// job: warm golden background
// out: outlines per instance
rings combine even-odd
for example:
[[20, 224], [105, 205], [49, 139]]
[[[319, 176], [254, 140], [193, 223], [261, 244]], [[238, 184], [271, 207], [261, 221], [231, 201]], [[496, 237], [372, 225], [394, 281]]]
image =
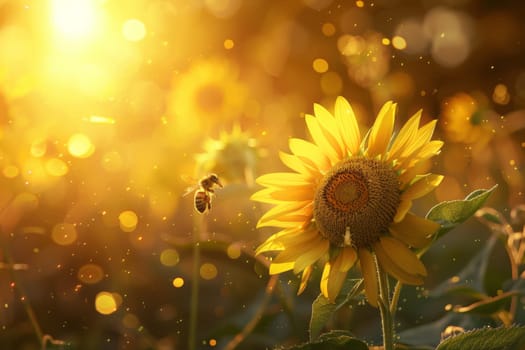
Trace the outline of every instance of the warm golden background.
[[[278, 158], [278, 150], [286, 150], [288, 137], [305, 137], [304, 113], [312, 113], [313, 102], [332, 108], [335, 97], [342, 94], [351, 102], [363, 128], [370, 126], [380, 106], [389, 98], [398, 102], [398, 124], [423, 107], [426, 120], [438, 118], [437, 137], [447, 141], [433, 171], [447, 176], [434, 195], [419, 204], [422, 213], [437, 201], [462, 198], [475, 189], [500, 185], [490, 204], [504, 213], [524, 202], [525, 88], [525, 4], [521, 1], [463, 0], [459, 1], [215, 0], [0, 0], [0, 205], [1, 211], [0, 294], [0, 344], [7, 349], [40, 349], [38, 339], [26, 312], [29, 302], [43, 333], [71, 343], [72, 349], [187, 349], [192, 268], [192, 231], [199, 219], [192, 209], [192, 196], [181, 197], [189, 184], [183, 179], [217, 171], [226, 187], [218, 191], [211, 214], [204, 216], [206, 231], [201, 233], [200, 292], [197, 339], [198, 348], [225, 349], [234, 336], [259, 312], [263, 317], [237, 349], [258, 349], [305, 340], [311, 302], [319, 292], [312, 282], [303, 296], [294, 297], [297, 280], [291, 275], [283, 277], [269, 300], [264, 293], [269, 278], [263, 265], [252, 257], [253, 248], [272, 232], [255, 230], [256, 220], [265, 209], [249, 201], [257, 174], [284, 169]], [[455, 274], [464, 258], [487, 235], [485, 227], [473, 222], [428, 253], [429, 287]], [[335, 324], [377, 343], [379, 329], [374, 311], [359, 305], [359, 318], [350, 310]], [[431, 311], [409, 310], [400, 325], [429, 321]], [[443, 312], [441, 304], [432, 305], [436, 313]]]

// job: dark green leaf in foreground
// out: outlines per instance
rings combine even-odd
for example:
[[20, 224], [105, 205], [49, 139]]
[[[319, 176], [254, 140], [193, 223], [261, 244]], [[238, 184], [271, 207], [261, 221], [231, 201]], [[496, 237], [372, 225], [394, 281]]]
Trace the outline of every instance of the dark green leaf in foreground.
[[455, 200], [442, 202], [431, 208], [426, 217], [431, 220], [439, 223], [441, 227], [436, 234], [436, 239], [440, 237], [452, 229], [472, 216], [478, 209], [482, 207], [490, 195], [495, 189], [498, 186], [496, 185], [487, 190], [482, 189], [474, 191], [463, 200]]
[[436, 350], [525, 350], [525, 327], [507, 327], [505, 328], [489, 328], [479, 329], [460, 334], [456, 336], [448, 338], [439, 344]]
[[368, 350], [368, 345], [362, 341], [355, 338], [346, 331], [332, 331], [321, 335], [316, 341], [293, 346], [284, 348], [279, 348], [279, 350]]
[[347, 303], [358, 294], [360, 293], [363, 288], [363, 279], [354, 280], [356, 279], [346, 280], [339, 294], [334, 303], [330, 302], [327, 298], [320, 294], [312, 304], [312, 313], [309, 327], [310, 341], [312, 341], [318, 337], [326, 323], [334, 313], [341, 307]]
[[447, 280], [437, 286], [430, 292], [430, 296], [437, 297], [447, 294], [452, 295], [469, 297], [473, 300], [482, 300], [486, 295], [484, 288], [485, 277], [492, 252], [498, 241], [497, 237], [493, 235], [486, 241], [484, 245], [458, 273], [454, 277]]

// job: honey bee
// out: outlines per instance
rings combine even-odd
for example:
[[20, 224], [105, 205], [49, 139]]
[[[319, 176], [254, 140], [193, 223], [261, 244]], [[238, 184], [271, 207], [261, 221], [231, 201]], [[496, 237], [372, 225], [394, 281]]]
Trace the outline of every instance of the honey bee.
[[211, 208], [211, 203], [215, 185], [216, 185], [222, 188], [223, 186], [219, 179], [217, 175], [212, 173], [208, 175], [201, 178], [196, 185], [189, 187], [186, 191], [184, 195], [186, 195], [195, 190], [194, 197], [194, 206], [196, 211], [202, 214], [210, 210]]

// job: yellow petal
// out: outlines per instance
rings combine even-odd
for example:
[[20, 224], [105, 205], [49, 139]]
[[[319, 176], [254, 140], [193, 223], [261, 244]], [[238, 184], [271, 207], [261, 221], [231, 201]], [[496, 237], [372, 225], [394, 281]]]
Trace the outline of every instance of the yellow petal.
[[415, 138], [414, 138], [412, 143], [407, 145], [407, 146], [404, 150], [401, 155], [402, 158], [406, 158], [411, 156], [415, 152], [429, 142], [433, 134], [437, 120], [433, 120], [419, 129]]
[[365, 289], [365, 294], [367, 298], [368, 303], [376, 308], [378, 305], [378, 283], [376, 269], [373, 255], [365, 248], [358, 250], [359, 260], [364, 281]]
[[415, 285], [419, 285], [423, 283], [423, 279], [421, 276], [417, 275], [410, 274], [398, 266], [387, 253], [383, 247], [382, 247], [380, 241], [373, 246], [373, 248], [376, 253], [377, 258], [380, 265], [386, 272], [401, 282], [406, 284]]
[[327, 253], [329, 249], [329, 241], [321, 238], [317, 242], [317, 243], [310, 248], [303, 254], [296, 259], [296, 263], [294, 269], [294, 273], [298, 273], [308, 266], [312, 264], [317, 261]]
[[329, 275], [331, 270], [331, 266], [327, 261], [324, 266], [320, 282], [320, 288], [321, 292], [327, 299], [329, 298], [328, 293], [328, 285]]
[[391, 224], [389, 229], [392, 235], [402, 241], [413, 247], [421, 248], [427, 245], [431, 240], [431, 235], [436, 232], [440, 225], [434, 222], [410, 213], [407, 213], [401, 222]]
[[347, 272], [340, 272], [335, 265], [329, 276], [327, 283], [327, 287], [328, 297], [329, 301], [334, 302], [338, 295], [347, 276]]
[[296, 138], [291, 138], [289, 141], [289, 146], [292, 153], [299, 157], [302, 161], [319, 170], [324, 171], [330, 168], [331, 166], [329, 159], [320, 151], [319, 147], [314, 144], [304, 140]]
[[387, 160], [393, 160], [400, 156], [406, 145], [410, 144], [415, 137], [417, 136], [418, 128], [422, 112], [422, 110], [419, 110], [407, 121], [400, 131], [398, 135], [395, 139], [389, 151]]
[[336, 120], [332, 114], [325, 108], [321, 105], [317, 104], [314, 104], [314, 113], [320, 125], [326, 136], [330, 138], [334, 148], [341, 159], [345, 155], [344, 150], [345, 149], [343, 140]]
[[297, 172], [305, 175], [306, 179], [310, 180], [314, 177], [319, 175], [318, 170], [310, 165], [303, 162], [300, 158], [295, 155], [282, 152], [279, 152], [280, 159], [287, 167]]
[[394, 223], [397, 223], [403, 220], [405, 216], [411, 208], [412, 206], [412, 201], [410, 200], [402, 200], [399, 205], [397, 209], [396, 213], [394, 217]]
[[[276, 233], [267, 240], [273, 239], [282, 243], [285, 247], [290, 246], [299, 245], [303, 242], [309, 241], [315, 239], [319, 237], [319, 233], [315, 225], [309, 225], [305, 228], [303, 227], [293, 228], [289, 228], [284, 230], [280, 232], [278, 237]], [[284, 231], [287, 230], [285, 234], [280, 235], [280, 233]]]
[[369, 134], [367, 152], [368, 156], [373, 157], [384, 154], [386, 151], [392, 135], [395, 115], [396, 105], [389, 101], [383, 105], [370, 131], [370, 136]]
[[427, 272], [425, 267], [414, 252], [409, 249], [404, 243], [392, 237], [382, 236], [378, 244], [374, 245], [374, 248], [379, 245], [383, 249], [385, 253], [392, 261], [394, 265], [395, 265], [408, 274], [415, 276], [426, 276]]
[[330, 302], [334, 302], [337, 296], [338, 295], [346, 277], [347, 272], [340, 272], [340, 256], [337, 256], [334, 261], [330, 261], [326, 262], [324, 267], [323, 272], [321, 279], [320, 288], [323, 294]]
[[255, 193], [251, 196], [251, 200], [257, 201], [265, 203], [275, 204], [284, 201], [304, 201], [313, 200], [314, 196], [314, 190], [312, 186], [294, 187], [290, 187], [286, 189], [281, 189], [269, 188], [261, 190]]
[[278, 204], [282, 202], [282, 200], [273, 197], [273, 193], [275, 192], [275, 189], [271, 188], [266, 188], [261, 190], [260, 190], [255, 193], [251, 195], [250, 199], [254, 201], [256, 201], [264, 203], [274, 204]]
[[269, 270], [269, 274], [272, 275], [279, 274], [293, 269], [295, 262], [287, 262], [283, 263], [275, 264], [277, 263], [271, 263]]
[[439, 154], [441, 149], [444, 144], [444, 142], [440, 140], [433, 140], [424, 145], [416, 154], [415, 158], [419, 159], [417, 160], [423, 159], [427, 159]]
[[394, 167], [396, 168], [394, 169], [403, 171], [399, 177], [400, 185], [400, 189], [405, 189], [408, 184], [411, 184], [418, 174], [425, 172], [426, 165], [425, 162], [417, 162], [412, 165], [412, 166], [408, 168], [404, 168], [402, 164], [397, 164], [399, 165]]
[[[289, 255], [291, 253], [296, 255], [294, 256], [298, 256], [304, 252], [304, 246], [310, 244], [319, 240], [319, 233], [316, 231], [309, 228], [305, 230], [299, 230], [298, 232], [294, 232], [275, 238], [270, 237], [267, 241], [279, 242], [283, 246], [283, 250]], [[257, 249], [256, 253], [259, 253], [259, 249]], [[281, 259], [285, 258], [283, 256]]]
[[264, 252], [277, 251], [283, 250], [285, 247], [286, 239], [289, 238], [294, 240], [299, 239], [303, 236], [308, 233], [298, 226], [294, 228], [287, 228], [279, 232], [272, 235], [263, 243], [256, 249], [255, 254], [257, 255]]
[[292, 213], [292, 212], [306, 216], [311, 215], [312, 211], [312, 201], [299, 201], [297, 202], [285, 202], [278, 205], [272, 208], [263, 215], [259, 220], [257, 227], [261, 227], [259, 226], [270, 220], [277, 219], [281, 216]]
[[344, 247], [340, 253], [341, 257], [341, 261], [340, 270], [342, 272], [347, 272], [355, 263], [357, 259], [357, 254], [355, 250], [351, 247]]
[[314, 117], [310, 115], [305, 115], [305, 120], [309, 131], [314, 141], [314, 142], [330, 161], [332, 165], [338, 162], [342, 157], [338, 153], [336, 148], [335, 141], [331, 136], [325, 134], [319, 124], [318, 120]]
[[[275, 263], [281, 263], [295, 261], [304, 254], [308, 254], [308, 256], [304, 259], [308, 259], [317, 254], [319, 251], [324, 249], [326, 252], [327, 246], [327, 240], [323, 239], [318, 235], [311, 237], [305, 235], [306, 239], [302, 237], [302, 239], [292, 243], [290, 242], [283, 244], [285, 249], [281, 251], [273, 261]], [[310, 254], [311, 250], [314, 254]], [[314, 260], [310, 263], [312, 263], [316, 260]]]
[[443, 175], [430, 174], [426, 174], [415, 182], [410, 185], [401, 195], [401, 199], [413, 200], [414, 199], [419, 198], [425, 195], [430, 192], [440, 184], [443, 178]]
[[280, 218], [279, 220], [273, 219], [275, 220], [269, 220], [263, 223], [257, 225], [259, 226], [256, 227], [270, 227], [287, 228], [291, 228], [302, 227], [308, 220], [308, 218], [304, 217], [300, 218], [302, 219], [297, 218], [291, 219]]
[[300, 285], [298, 289], [297, 295], [300, 295], [305, 289], [307, 285], [307, 283], [311, 275], [312, 269], [313, 271], [312, 265], [310, 265], [303, 270], [301, 280]]
[[286, 188], [290, 186], [309, 186], [313, 183], [306, 177], [302, 174], [297, 173], [285, 172], [277, 172], [275, 173], [269, 173], [258, 177], [256, 180], [257, 183], [263, 186], [269, 187]]
[[343, 141], [351, 155], [357, 155], [359, 151], [361, 140], [359, 128], [357, 120], [351, 106], [345, 98], [340, 96], [336, 98], [335, 111], [335, 116]]

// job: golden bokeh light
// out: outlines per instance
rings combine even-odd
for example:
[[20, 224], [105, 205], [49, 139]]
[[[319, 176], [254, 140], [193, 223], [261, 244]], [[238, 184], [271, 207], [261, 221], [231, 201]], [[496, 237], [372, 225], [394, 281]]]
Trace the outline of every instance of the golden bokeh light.
[[47, 141], [44, 139], [35, 139], [31, 144], [30, 153], [32, 156], [37, 158], [42, 157], [46, 154], [47, 148]]
[[181, 277], [177, 277], [173, 279], [172, 284], [175, 288], [179, 288], [183, 287], [185, 282], [183, 278]]
[[161, 252], [160, 257], [160, 261], [162, 265], [171, 267], [176, 265], [178, 264], [180, 259], [179, 254], [176, 249], [166, 249]]
[[400, 50], [404, 50], [407, 46], [406, 40], [403, 37], [399, 36], [394, 36], [392, 39], [392, 46], [397, 49]]
[[86, 284], [95, 284], [100, 282], [104, 277], [104, 273], [103, 269], [99, 265], [92, 263], [87, 263], [79, 268], [77, 275], [78, 280]]
[[67, 145], [69, 153], [73, 156], [77, 158], [87, 158], [91, 156], [94, 152], [95, 148], [89, 137], [84, 134], [80, 133], [76, 133], [71, 136], [68, 141]]
[[336, 31], [336, 28], [333, 23], [329, 22], [327, 22], [322, 25], [321, 30], [324, 35], [328, 37], [330, 37], [334, 35]]
[[112, 118], [104, 116], [96, 115], [92, 115], [87, 117], [86, 117], [82, 120], [84, 120], [90, 123], [97, 124], [115, 124], [115, 120]]
[[120, 213], [118, 219], [119, 219], [120, 229], [125, 232], [132, 232], [135, 230], [138, 223], [138, 217], [136, 213], [131, 210], [127, 210]]
[[18, 167], [14, 165], [10, 164], [5, 166], [2, 171], [5, 178], [14, 178], [18, 176], [20, 172]]
[[223, 44], [225, 49], [229, 50], [233, 48], [234, 48], [235, 44], [233, 40], [231, 39], [226, 39]]
[[52, 230], [51, 235], [52, 240], [56, 243], [64, 246], [69, 245], [73, 243], [77, 240], [77, 231], [75, 226], [69, 223], [61, 223], [55, 225]]
[[118, 301], [114, 294], [106, 291], [98, 293], [95, 298], [95, 307], [96, 311], [103, 315], [108, 315], [114, 313], [118, 308]]
[[328, 63], [325, 59], [321, 58], [316, 58], [313, 62], [312, 66], [313, 66], [314, 71], [315, 71], [318, 73], [323, 73], [327, 72], [329, 68], [329, 64]]
[[202, 264], [199, 271], [202, 278], [206, 280], [210, 280], [216, 278], [218, 272], [217, 268], [214, 264], [210, 263], [205, 263], [203, 264]]
[[227, 251], [226, 251], [229, 258], [234, 259], [238, 259], [241, 255], [242, 250], [241, 249], [241, 245], [238, 243], [232, 243], [227, 247]]
[[503, 84], [497, 84], [494, 88], [492, 96], [493, 101], [498, 104], [503, 105], [507, 105], [510, 101], [510, 95], [507, 86]]
[[48, 174], [55, 177], [59, 177], [63, 176], [67, 174], [69, 169], [67, 165], [62, 159], [58, 158], [51, 158], [45, 161], [45, 168]]
[[147, 33], [146, 28], [143, 22], [137, 19], [128, 19], [123, 23], [122, 28], [122, 34], [126, 40], [134, 42], [140, 41], [144, 39]]

